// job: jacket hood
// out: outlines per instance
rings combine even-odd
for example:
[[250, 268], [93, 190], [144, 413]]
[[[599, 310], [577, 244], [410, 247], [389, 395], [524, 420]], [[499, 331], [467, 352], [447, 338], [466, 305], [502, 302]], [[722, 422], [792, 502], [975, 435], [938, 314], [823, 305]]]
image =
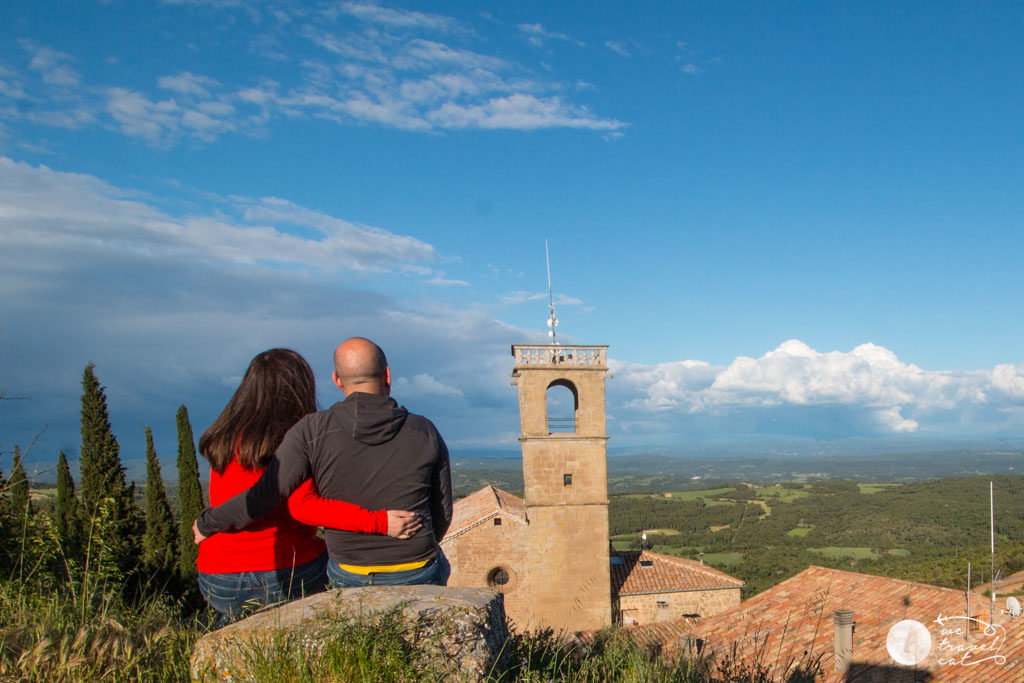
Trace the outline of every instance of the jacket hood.
[[355, 440], [370, 445], [378, 445], [390, 441], [398, 433], [407, 417], [408, 411], [389, 397], [361, 392], [356, 392], [346, 397], [342, 404], [353, 420], [352, 435]]

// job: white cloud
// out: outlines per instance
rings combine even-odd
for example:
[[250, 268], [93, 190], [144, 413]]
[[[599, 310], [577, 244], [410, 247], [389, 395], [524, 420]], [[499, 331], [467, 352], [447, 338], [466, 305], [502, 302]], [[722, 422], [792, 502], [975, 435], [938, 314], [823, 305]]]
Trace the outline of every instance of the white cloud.
[[17, 74], [12, 70], [7, 68], [0, 64], [0, 95], [13, 99], [29, 99], [25, 91], [22, 83], [20, 83]]
[[399, 53], [390, 60], [395, 69], [405, 70], [452, 67], [465, 70], [481, 70], [488, 72], [504, 70], [508, 65], [503, 59], [481, 54], [471, 50], [455, 48], [437, 41], [424, 39], [413, 39]]
[[141, 93], [121, 88], [113, 88], [108, 91], [107, 108], [108, 112], [119, 125], [122, 132], [128, 136], [140, 137], [153, 144], [157, 143], [167, 135], [177, 130], [181, 119], [181, 109], [173, 100], [153, 101]]
[[531, 301], [537, 301], [547, 298], [547, 293], [543, 292], [535, 292], [517, 291], [499, 298], [503, 304], [514, 305], [525, 303]]
[[469, 282], [457, 279], [451, 279], [443, 277], [443, 273], [426, 281], [427, 284], [431, 284], [436, 286], [449, 287], [454, 286], [461, 287], [465, 287], [469, 286]]
[[[500, 301], [504, 304], [509, 305], [515, 305], [533, 301], [546, 300], [549, 296], [547, 292], [537, 292], [517, 291], [500, 297]], [[574, 306], [583, 304], [583, 300], [563, 294], [559, 294], [554, 297], [555, 305]]]
[[529, 94], [517, 93], [507, 97], [493, 98], [484, 103], [469, 106], [452, 103], [447, 103], [427, 114], [427, 119], [443, 128], [468, 128], [528, 130], [559, 127], [598, 130], [616, 130], [626, 126], [623, 122], [597, 117], [584, 107], [567, 103], [557, 96], [541, 99]]
[[459, 23], [452, 18], [434, 14], [430, 14], [414, 11], [385, 8], [372, 3], [362, 3], [348, 2], [341, 5], [341, 11], [362, 20], [391, 27], [410, 29], [423, 29], [443, 31], [450, 31], [460, 28]]
[[[150, 84], [86, 83], [72, 66], [75, 57], [46, 46], [22, 43], [31, 56], [24, 69], [0, 68], [0, 112], [9, 118], [68, 128], [96, 124], [141, 140], [154, 147], [170, 147], [188, 138], [209, 142], [227, 133], [265, 135], [267, 122], [276, 117], [325, 119], [341, 125], [368, 124], [422, 132], [467, 129], [529, 130], [559, 128], [601, 131], [607, 138], [620, 136], [626, 123], [595, 113], [569, 96], [578, 97], [585, 90], [536, 73], [503, 55], [477, 49], [479, 37], [451, 17], [382, 7], [372, 3], [348, 2], [328, 11], [287, 13], [285, 21], [271, 19], [248, 57], [262, 60], [253, 64], [248, 79], [228, 78], [212, 59], [209, 73], [170, 68]], [[517, 30], [537, 40], [571, 40], [567, 35], [546, 29], [539, 24], [521, 24]], [[321, 52], [294, 51], [303, 58], [288, 57], [286, 45], [307, 40]], [[337, 27], [352, 23], [353, 16], [364, 23], [364, 31], [337, 32]], [[263, 76], [266, 57], [275, 60], [275, 81]], [[230, 9], [231, 3], [195, 1], [188, 3]], [[19, 100], [34, 100], [34, 107], [17, 107]], [[251, 8], [239, 7], [239, 11], [260, 13]]]
[[993, 369], [991, 386], [992, 390], [1010, 398], [1017, 399], [1024, 399], [1024, 363], [1015, 365], [1007, 364], [998, 365]]
[[212, 89], [218, 87], [219, 83], [215, 80], [207, 77], [193, 74], [189, 72], [181, 72], [172, 76], [164, 76], [159, 78], [157, 82], [159, 87], [177, 92], [182, 94], [193, 95], [203, 97], [211, 97], [208, 88]]
[[551, 40], [568, 41], [572, 40], [567, 34], [555, 31], [546, 30], [540, 23], [529, 24], [527, 23], [521, 23], [516, 26], [527, 38], [529, 42], [537, 47], [542, 47], [546, 40]]
[[720, 416], [748, 410], [791, 410], [829, 408], [853, 411], [873, 423], [881, 433], [944, 429], [955, 415], [958, 420], [963, 412], [983, 411], [988, 421], [1012, 421], [1016, 406], [1024, 402], [1024, 365], [999, 365], [992, 371], [927, 371], [899, 360], [893, 352], [875, 344], [863, 344], [850, 351], [819, 352], [797, 340], [790, 340], [759, 358], [739, 356], [726, 367], [717, 367], [697, 360], [648, 365], [610, 361], [624, 394], [623, 407], [630, 410], [704, 414]]
[[[44, 166], [34, 167], [0, 157], [0, 247], [8, 249], [61, 247], [72, 250], [80, 246], [100, 247], [151, 257], [223, 261], [236, 264], [277, 264], [329, 273], [348, 271], [383, 272], [400, 269], [403, 264], [434, 260], [436, 254], [430, 245], [410, 236], [398, 235], [375, 227], [356, 224], [276, 198], [249, 199], [238, 198], [224, 209], [242, 215], [238, 222], [222, 216], [178, 216], [167, 214], [93, 177], [55, 171]], [[296, 236], [294, 228], [300, 228], [308, 237]]]
[[398, 396], [440, 396], [463, 397], [463, 393], [460, 389], [443, 383], [426, 373], [419, 373], [408, 379], [404, 377], [399, 377], [395, 380], [393, 389]]
[[617, 54], [623, 57], [630, 57], [631, 53], [627, 44], [621, 41], [610, 41], [605, 41], [605, 46]]
[[[39, 71], [44, 82], [53, 85], [64, 87], [71, 87], [76, 86], [81, 82], [80, 75], [71, 67], [72, 57], [68, 54], [43, 46], [34, 49], [34, 54], [29, 64], [29, 69]], [[22, 43], [25, 47], [29, 48], [30, 44]]]

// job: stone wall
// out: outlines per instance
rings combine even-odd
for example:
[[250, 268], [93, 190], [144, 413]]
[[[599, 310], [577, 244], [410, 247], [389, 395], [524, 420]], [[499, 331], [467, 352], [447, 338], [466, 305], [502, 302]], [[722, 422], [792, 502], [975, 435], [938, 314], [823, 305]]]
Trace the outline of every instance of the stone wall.
[[[549, 437], [523, 439], [524, 500], [527, 506], [608, 504], [607, 477], [606, 438], [574, 437], [570, 435], [553, 435]], [[566, 475], [571, 475], [571, 483], [566, 483]]]
[[533, 507], [527, 508], [530, 520], [527, 581], [526, 590], [532, 602], [529, 628], [548, 627], [570, 631], [599, 629], [611, 624], [611, 587], [608, 536], [608, 505], [594, 504]]
[[371, 619], [376, 615], [399, 610], [404, 624], [403, 639], [430, 656], [444, 671], [445, 679], [483, 680], [500, 662], [508, 636], [501, 595], [493, 591], [473, 588], [451, 588], [423, 585], [336, 589], [263, 611], [204, 636], [196, 643], [190, 663], [192, 679], [206, 681], [242, 681], [255, 679], [251, 668], [259, 656], [286, 638], [295, 643], [312, 659], [318, 655], [336, 632], [338, 620]]
[[530, 602], [523, 585], [526, 569], [526, 554], [525, 550], [527, 527], [521, 520], [501, 515], [501, 525], [495, 525], [493, 517], [451, 539], [445, 539], [441, 545], [452, 567], [448, 585], [488, 588], [488, 578], [492, 571], [502, 567], [508, 574], [509, 582], [502, 586], [496, 585], [492, 588], [504, 594], [504, 605], [506, 615], [512, 623], [521, 626], [528, 622]]
[[619, 597], [619, 607], [623, 625], [647, 624], [665, 621], [673, 621], [689, 615], [698, 615], [702, 617], [709, 617], [740, 605], [740, 588], [728, 588], [730, 589], [702, 590], [634, 595], [623, 595]]

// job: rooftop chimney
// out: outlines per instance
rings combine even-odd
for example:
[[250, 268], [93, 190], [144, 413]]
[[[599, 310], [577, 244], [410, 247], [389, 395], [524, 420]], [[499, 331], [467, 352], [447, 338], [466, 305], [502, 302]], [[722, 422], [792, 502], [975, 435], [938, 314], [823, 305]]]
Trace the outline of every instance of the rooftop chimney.
[[836, 670], [845, 674], [849, 668], [852, 660], [854, 621], [854, 611], [846, 609], [833, 610], [834, 630], [834, 660]]

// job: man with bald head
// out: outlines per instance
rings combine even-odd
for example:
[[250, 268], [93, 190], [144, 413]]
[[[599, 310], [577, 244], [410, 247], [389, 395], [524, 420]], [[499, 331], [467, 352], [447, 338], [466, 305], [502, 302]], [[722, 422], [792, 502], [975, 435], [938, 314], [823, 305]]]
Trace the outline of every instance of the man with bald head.
[[328, 575], [334, 586], [393, 585], [439, 582], [438, 544], [452, 520], [452, 494], [448, 453], [444, 441], [428, 418], [410, 413], [390, 398], [391, 375], [384, 352], [367, 338], [353, 337], [340, 344], [335, 351], [332, 379], [346, 397], [326, 410], [308, 415], [290, 429], [261, 479], [250, 489], [215, 508], [202, 510], [196, 524], [200, 536], [241, 528], [269, 513], [305, 479], [312, 477], [321, 496], [355, 503], [369, 509], [410, 510], [419, 511], [424, 526], [408, 539], [327, 529], [326, 538], [329, 556]]

